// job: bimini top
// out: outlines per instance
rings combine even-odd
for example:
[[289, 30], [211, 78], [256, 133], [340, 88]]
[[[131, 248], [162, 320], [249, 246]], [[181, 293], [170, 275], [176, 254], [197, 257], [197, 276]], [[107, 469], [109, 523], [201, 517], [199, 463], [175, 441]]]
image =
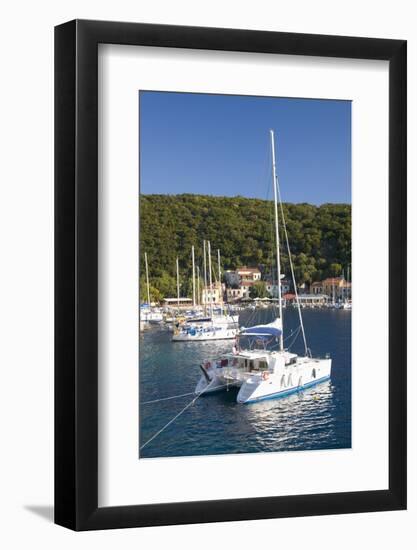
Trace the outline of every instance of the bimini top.
[[242, 328], [240, 334], [246, 336], [265, 337], [269, 337], [273, 336], [277, 337], [282, 334], [282, 324], [280, 319], [277, 319], [271, 323], [263, 325], [257, 325], [252, 327], [246, 328]]

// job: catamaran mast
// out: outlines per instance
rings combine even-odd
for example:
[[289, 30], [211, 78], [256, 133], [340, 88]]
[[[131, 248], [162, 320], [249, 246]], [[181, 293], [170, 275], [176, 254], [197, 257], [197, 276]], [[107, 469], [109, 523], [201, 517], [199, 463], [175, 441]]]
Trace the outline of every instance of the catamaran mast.
[[272, 129], [270, 131], [271, 140], [272, 162], [274, 197], [275, 228], [276, 246], [277, 268], [278, 299], [279, 303], [279, 316], [281, 323], [281, 332], [279, 341], [279, 345], [281, 352], [284, 348], [283, 343], [283, 320], [282, 309], [281, 286], [281, 274], [280, 251], [279, 230], [278, 207], [278, 201], [277, 182], [276, 171], [275, 150], [274, 133]]
[[[280, 206], [280, 208], [282, 223], [288, 255], [292, 279], [297, 306], [300, 324], [306, 356], [309, 354], [302, 316], [300, 300], [299, 299], [293, 264], [292, 259], [287, 230], [284, 213], [280, 191], [278, 178], [275, 172], [274, 192], [276, 188], [276, 192]], [[278, 282], [279, 288], [281, 288], [280, 279]], [[273, 139], [273, 132], [271, 129], [272, 137]], [[273, 152], [274, 159], [275, 161], [275, 156]], [[274, 146], [273, 149], [274, 152]]]
[[195, 307], [196, 303], [195, 284], [195, 261], [194, 250], [194, 246], [192, 246], [192, 283], [193, 303], [193, 307]]
[[145, 251], [145, 264], [146, 276], [147, 292], [147, 296], [148, 304], [149, 308], [151, 306], [150, 299], [150, 291], [149, 282], [148, 263], [147, 258], [147, 254]]

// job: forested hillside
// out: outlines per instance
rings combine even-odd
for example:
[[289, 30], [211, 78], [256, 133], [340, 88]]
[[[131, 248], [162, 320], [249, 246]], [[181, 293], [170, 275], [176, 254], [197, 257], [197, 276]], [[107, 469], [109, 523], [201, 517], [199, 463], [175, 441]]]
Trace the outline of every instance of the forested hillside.
[[[240, 197], [225, 197], [185, 194], [181, 195], [140, 195], [140, 226], [141, 275], [144, 276], [144, 251], [148, 254], [151, 289], [153, 300], [176, 294], [176, 257], [179, 257], [180, 273], [182, 284], [181, 295], [190, 295], [191, 258], [191, 245], [195, 246], [196, 265], [203, 266], [203, 239], [211, 240], [213, 267], [217, 272], [217, 248], [221, 253], [222, 269], [232, 269], [242, 265], [261, 267], [265, 274], [271, 272], [274, 244], [273, 203], [270, 201]], [[346, 204], [325, 204], [318, 207], [310, 204], [284, 204], [284, 211], [297, 279], [299, 283], [320, 280], [325, 277], [340, 274], [351, 262], [351, 206]], [[287, 254], [282, 246], [283, 271], [289, 276]], [[141, 284], [141, 294], [144, 298], [145, 285]]]

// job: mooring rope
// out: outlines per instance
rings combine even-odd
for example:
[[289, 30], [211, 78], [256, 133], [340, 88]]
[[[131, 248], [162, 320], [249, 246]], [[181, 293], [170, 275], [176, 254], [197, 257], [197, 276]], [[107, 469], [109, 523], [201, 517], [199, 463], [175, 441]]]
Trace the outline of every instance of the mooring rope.
[[187, 396], [191, 395], [195, 395], [195, 392], [190, 392], [182, 394], [167, 397], [151, 400], [144, 402], [141, 403], [141, 405], [143, 405], [160, 402], [160, 401], [164, 401], [173, 399]]
[[[170, 425], [180, 416], [192, 405], [196, 402], [199, 397], [209, 388], [209, 383], [204, 390], [197, 394], [190, 403], [189, 403], [176, 415], [149, 439], [140, 447], [140, 451], [144, 448], [159, 435]], [[228, 386], [228, 384], [224, 384], [215, 388], [218, 389]]]

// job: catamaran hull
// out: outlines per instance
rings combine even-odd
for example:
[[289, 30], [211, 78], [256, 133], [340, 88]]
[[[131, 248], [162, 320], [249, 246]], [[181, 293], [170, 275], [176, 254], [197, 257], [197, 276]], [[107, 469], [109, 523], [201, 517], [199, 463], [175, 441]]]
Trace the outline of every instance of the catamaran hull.
[[237, 396], [237, 403], [247, 404], [254, 403], [266, 400], [283, 398], [296, 393], [300, 392], [304, 390], [315, 386], [326, 381], [330, 380], [330, 374], [323, 377], [304, 384], [287, 389], [265, 394], [262, 394], [257, 397], [252, 397], [245, 399], [244, 396]]
[[331, 375], [331, 359], [312, 359], [290, 372], [286, 370], [275, 374], [265, 373], [242, 378], [239, 374], [230, 376], [230, 370], [223, 374], [222, 369], [208, 370], [200, 379], [195, 390], [196, 394], [203, 393], [211, 393], [232, 387], [239, 387], [236, 401], [242, 404], [248, 404], [266, 400], [283, 398], [329, 380]]

